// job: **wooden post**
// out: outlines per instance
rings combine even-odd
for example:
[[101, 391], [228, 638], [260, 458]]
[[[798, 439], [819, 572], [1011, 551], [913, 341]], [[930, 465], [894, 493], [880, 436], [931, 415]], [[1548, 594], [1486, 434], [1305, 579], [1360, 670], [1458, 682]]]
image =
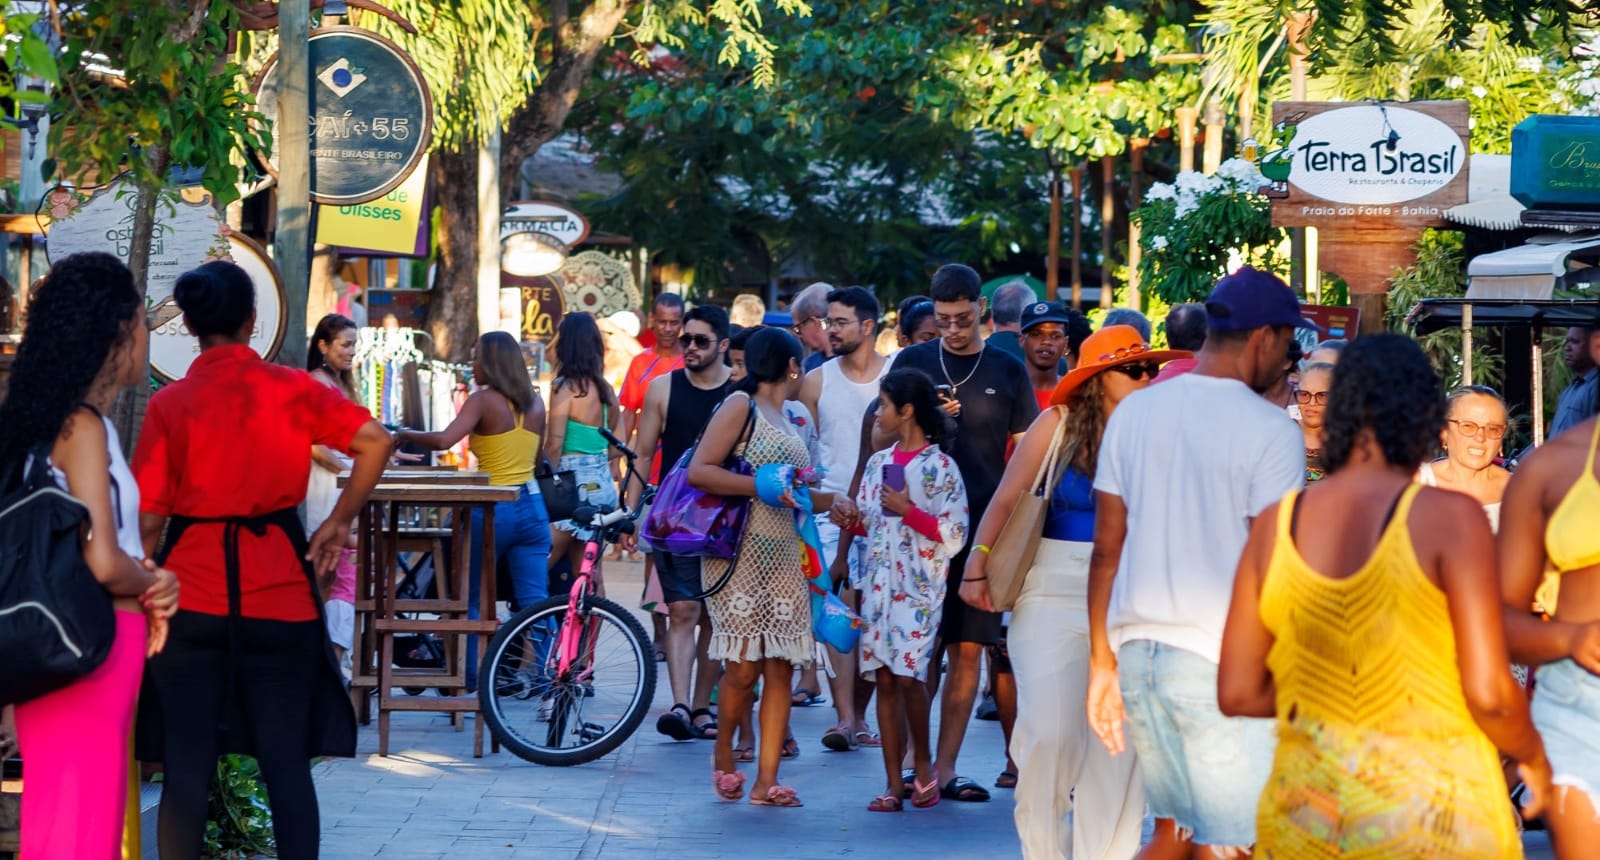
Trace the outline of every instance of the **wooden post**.
[[[1051, 163], [1049, 222], [1049, 230], [1047, 248], [1047, 270], [1046, 275], [1047, 295], [1050, 301], [1057, 301], [1059, 297], [1059, 277], [1062, 188], [1062, 175], [1060, 165]], [[1074, 296], [1075, 304], [1078, 297], [1075, 291]]]
[[1205, 136], [1203, 152], [1203, 172], [1207, 175], [1212, 175], [1218, 170], [1222, 159], [1225, 115], [1220, 99], [1212, 98], [1208, 103], [1204, 114]]
[[1462, 385], [1469, 386], [1473, 384], [1472, 352], [1473, 348], [1473, 306], [1469, 303], [1462, 306], [1461, 330], [1462, 334], [1462, 358], [1463, 362], [1462, 375]]
[[[1311, 13], [1298, 12], [1291, 15], [1287, 28], [1287, 40], [1289, 44], [1289, 55], [1291, 90], [1291, 98], [1296, 101], [1304, 101], [1307, 97], [1309, 70], [1309, 50], [1306, 42], [1314, 17]], [[1308, 280], [1307, 276], [1308, 262], [1306, 231], [1305, 227], [1294, 227], [1290, 229], [1291, 257], [1289, 286], [1298, 294], [1304, 295]], [[1367, 317], [1364, 310], [1363, 321]]]
[[1177, 107], [1176, 114], [1179, 126], [1180, 166], [1180, 171], [1187, 172], [1194, 170], [1194, 151], [1199, 109], [1191, 106]]
[[1139, 267], [1142, 256], [1141, 246], [1142, 230], [1137, 221], [1133, 219], [1132, 212], [1142, 205], [1141, 177], [1145, 150], [1150, 142], [1148, 138], [1132, 138], [1130, 142], [1130, 174], [1128, 236], [1129, 257], [1128, 290], [1129, 306], [1144, 311], [1139, 273]]
[[283, 0], [278, 4], [280, 49], [277, 77], [279, 118], [273, 130], [279, 165], [274, 253], [287, 293], [285, 338], [278, 357], [282, 364], [302, 368], [306, 354], [311, 244], [310, 215], [311, 164], [309, 130], [310, 103], [309, 94], [309, 0]]
[[1074, 166], [1069, 171], [1072, 190], [1072, 255], [1070, 269], [1071, 307], [1082, 310], [1082, 273], [1081, 268], [1082, 246], [1082, 193], [1084, 168], [1080, 166]]
[[1115, 234], [1115, 163], [1112, 157], [1107, 156], [1101, 159], [1101, 287], [1098, 304], [1102, 308], [1110, 308], [1113, 304], [1113, 291], [1114, 285], [1112, 271], [1113, 253]]
[[478, 335], [501, 329], [500, 296], [499, 234], [502, 210], [499, 179], [501, 132], [498, 119], [491, 113], [482, 118], [486, 132], [478, 148], [478, 194], [477, 299]]
[[1545, 440], [1543, 375], [1542, 342], [1542, 326], [1533, 328], [1531, 343], [1531, 354], [1533, 385], [1531, 398], [1533, 409], [1533, 443], [1535, 447], [1541, 446]]

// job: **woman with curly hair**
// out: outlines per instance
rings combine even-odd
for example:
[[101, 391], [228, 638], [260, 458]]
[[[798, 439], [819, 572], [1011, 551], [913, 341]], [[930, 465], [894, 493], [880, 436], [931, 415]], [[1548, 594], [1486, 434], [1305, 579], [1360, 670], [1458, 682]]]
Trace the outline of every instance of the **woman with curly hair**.
[[[206, 831], [209, 789], [220, 753], [243, 753], [256, 757], [268, 791], [278, 852], [283, 857], [316, 857], [319, 840], [319, 813], [309, 764], [315, 755], [354, 755], [355, 718], [327, 637], [323, 600], [356, 516], [387, 462], [391, 438], [366, 410], [302, 371], [267, 363], [248, 345], [256, 320], [254, 286], [248, 274], [230, 262], [210, 262], [179, 277], [173, 291], [187, 327], [198, 339], [199, 352], [185, 377], [164, 387], [151, 398], [133, 464], [141, 492], [140, 520], [147, 550], [166, 560], [184, 586], [166, 650], [152, 661], [139, 715], [139, 758], [164, 763], [165, 777], [158, 822], [161, 857], [198, 858]], [[314, 444], [353, 454], [352, 477], [325, 522], [307, 539], [296, 511], [305, 498]]]
[[144, 380], [149, 340], [143, 300], [128, 269], [113, 256], [95, 253], [74, 255], [58, 262], [32, 298], [7, 397], [0, 405], [0, 481], [7, 491], [19, 485], [33, 456], [45, 456], [59, 485], [87, 508], [89, 524], [82, 541], [85, 562], [114, 602], [116, 630], [110, 654], [97, 668], [69, 686], [16, 706], [17, 735], [28, 772], [22, 813], [21, 854], [31, 858], [116, 858], [122, 843], [130, 761], [128, 749], [145, 658], [162, 650], [179, 596], [177, 577], [146, 560], [139, 529], [139, 488], [127, 466], [114, 425], [105, 417], [122, 391]]
[[1326, 478], [1264, 510], [1254, 521], [1239, 564], [1222, 646], [1218, 685], [1218, 706], [1229, 716], [1276, 717], [1278, 738], [1271, 776], [1258, 802], [1257, 852], [1268, 857], [1405, 856], [1497, 859], [1520, 856], [1522, 848], [1495, 749], [1514, 757], [1530, 790], [1529, 815], [1548, 801], [1552, 773], [1526, 701], [1509, 673], [1492, 535], [1481, 506], [1469, 497], [1412, 483], [1419, 465], [1438, 443], [1446, 409], [1434, 371], [1417, 344], [1401, 335], [1371, 335], [1351, 343], [1335, 369], [1322, 437]]
[[993, 611], [987, 580], [988, 551], [1045, 462], [1058, 429], [1065, 422], [1047, 517], [1038, 549], [1012, 613], [1007, 642], [1018, 691], [1018, 716], [1009, 752], [1022, 766], [1018, 775], [1015, 818], [1025, 858], [1031, 860], [1125, 858], [1138, 851], [1145, 801], [1133, 754], [1112, 757], [1091, 733], [1084, 706], [1089, 681], [1088, 564], [1095, 531], [1096, 501], [1093, 486], [1102, 438], [1110, 415], [1127, 396], [1150, 385], [1164, 361], [1191, 357], [1186, 351], [1152, 351], [1132, 326], [1112, 325], [1092, 334], [1080, 345], [1080, 363], [1059, 382], [1051, 398], [1053, 407], [1041, 413], [1019, 442], [990, 505], [977, 528], [959, 596], [978, 609]]
[[[559, 325], [555, 345], [557, 376], [552, 384], [546, 434], [543, 445], [544, 455], [561, 471], [573, 471], [582, 504], [615, 507], [620, 501], [609, 463], [614, 455], [600, 428], [616, 433], [621, 415], [617, 397], [604, 375], [603, 359], [606, 344], [592, 315], [581, 312], [566, 315]], [[583, 547], [591, 535], [568, 519], [553, 524], [550, 562], [553, 568], [565, 556], [574, 571], [581, 567]], [[594, 568], [598, 588], [599, 584], [599, 559]]]

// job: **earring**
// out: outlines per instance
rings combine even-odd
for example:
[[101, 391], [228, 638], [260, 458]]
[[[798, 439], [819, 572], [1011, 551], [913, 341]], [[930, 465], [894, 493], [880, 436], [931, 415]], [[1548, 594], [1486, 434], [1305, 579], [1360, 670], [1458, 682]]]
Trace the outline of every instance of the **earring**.
[[791, 372], [789, 375], [789, 379], [793, 380], [798, 378], [799, 374], [796, 372]]

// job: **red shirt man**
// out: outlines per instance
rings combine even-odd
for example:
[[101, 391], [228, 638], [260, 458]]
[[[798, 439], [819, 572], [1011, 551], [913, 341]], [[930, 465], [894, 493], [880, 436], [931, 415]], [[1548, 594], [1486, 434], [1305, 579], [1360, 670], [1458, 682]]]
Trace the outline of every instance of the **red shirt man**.
[[[151, 398], [131, 468], [141, 488], [141, 513], [198, 518], [255, 517], [301, 504], [306, 497], [311, 445], [322, 444], [346, 452], [357, 431], [373, 418], [365, 409], [301, 371], [265, 362], [248, 345], [223, 345], [204, 350], [194, 361], [186, 377], [163, 388]], [[319, 616], [299, 560], [287, 537], [275, 528], [260, 534], [240, 530], [241, 613], [246, 617], [284, 621], [312, 621]], [[213, 615], [227, 615], [228, 607], [222, 524], [198, 523], [188, 529], [165, 562], [181, 582], [180, 609]]]
[[[657, 297], [652, 307], [651, 330], [655, 337], [655, 347], [633, 357], [617, 398], [623, 412], [619, 435], [624, 441], [631, 442], [651, 381], [684, 367], [682, 349], [679, 339], [683, 329], [684, 307], [682, 298], [674, 294], [664, 293]], [[658, 452], [653, 457], [650, 473], [646, 477], [653, 482], [657, 480], [660, 467]]]

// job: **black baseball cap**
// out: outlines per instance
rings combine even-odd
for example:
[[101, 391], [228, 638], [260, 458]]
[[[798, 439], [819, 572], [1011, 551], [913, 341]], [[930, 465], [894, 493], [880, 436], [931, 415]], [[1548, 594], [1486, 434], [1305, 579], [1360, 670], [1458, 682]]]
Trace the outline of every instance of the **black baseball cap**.
[[1058, 323], [1067, 326], [1070, 322], [1069, 310], [1066, 305], [1060, 302], [1038, 302], [1026, 306], [1022, 313], [1020, 326], [1021, 330], [1025, 331], [1035, 325], [1043, 323]]
[[1220, 330], [1248, 330], [1265, 327], [1289, 326], [1321, 331], [1302, 315], [1298, 298], [1286, 283], [1275, 275], [1245, 265], [1235, 272], [1219, 280], [1205, 303], [1208, 327]]

